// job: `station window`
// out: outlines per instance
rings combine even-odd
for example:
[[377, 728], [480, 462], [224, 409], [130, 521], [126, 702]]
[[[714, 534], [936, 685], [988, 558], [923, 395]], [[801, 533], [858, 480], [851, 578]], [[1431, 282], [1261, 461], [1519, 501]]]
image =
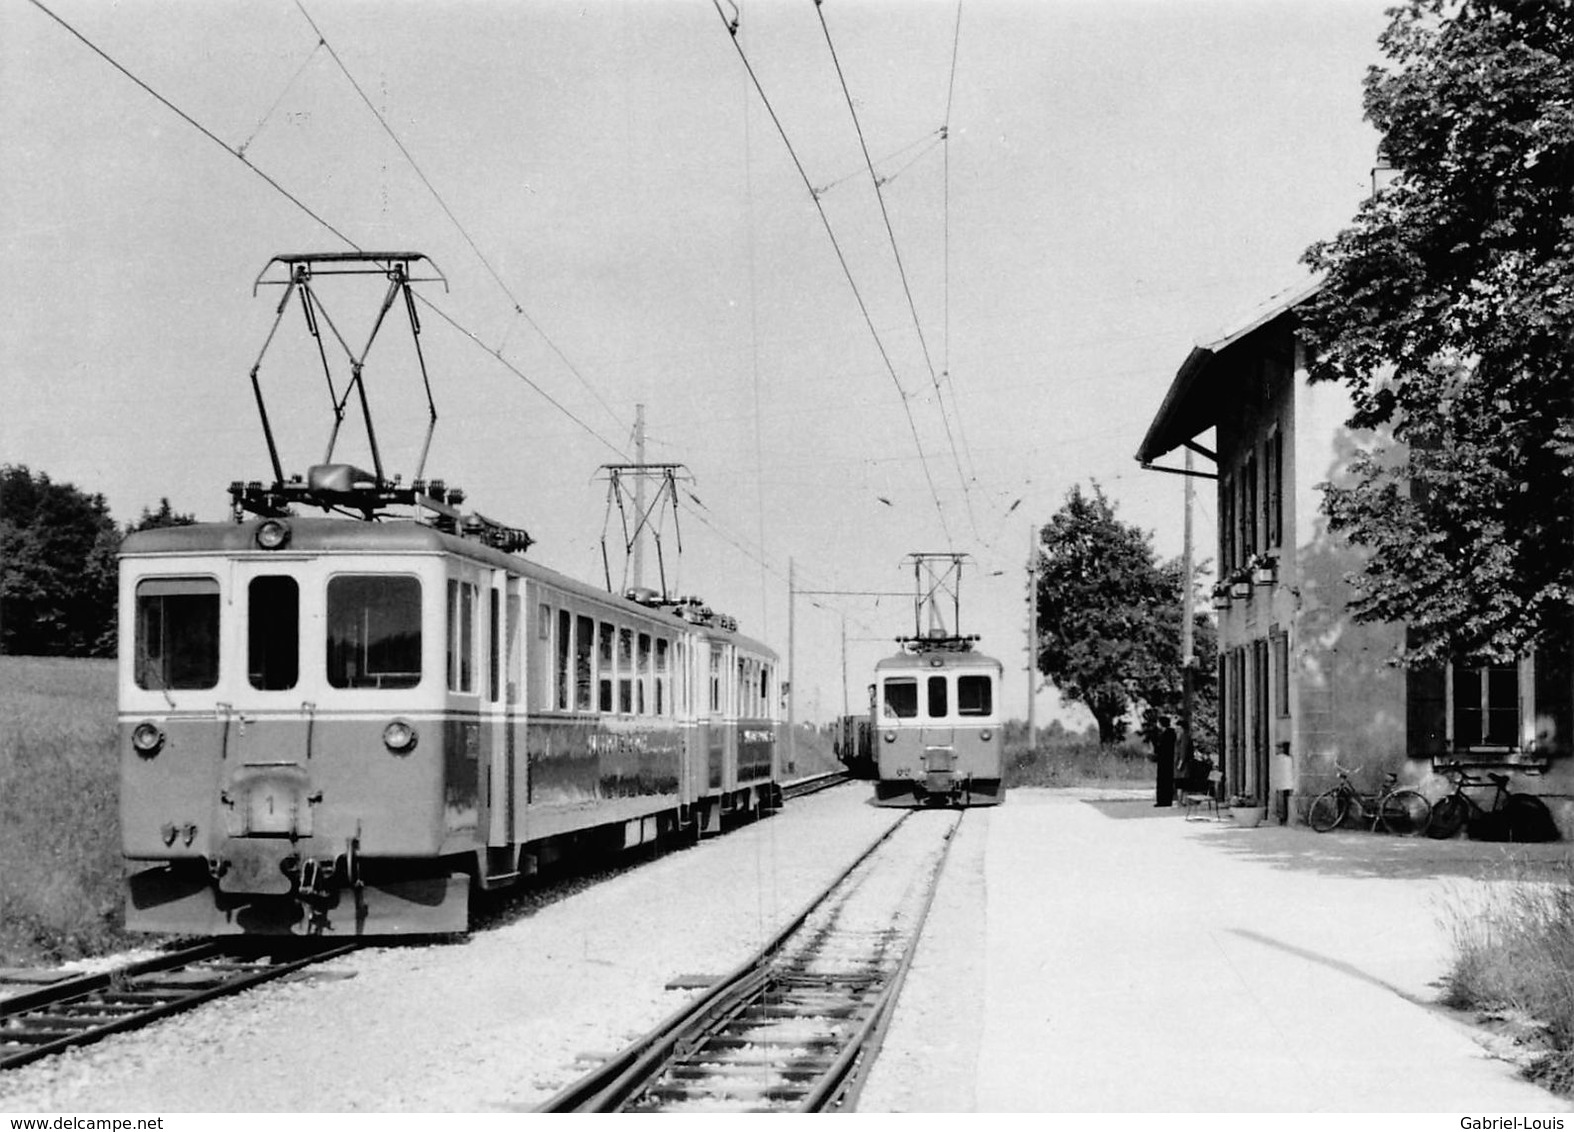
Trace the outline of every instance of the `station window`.
[[219, 675], [219, 584], [213, 578], [162, 578], [142, 580], [136, 588], [136, 681], [139, 687], [156, 690], [201, 689], [216, 687]]
[[883, 682], [884, 715], [899, 718], [915, 718], [918, 713], [918, 690], [916, 677], [890, 677]]
[[962, 716], [989, 716], [992, 712], [992, 678], [986, 675], [960, 675], [957, 681], [957, 713]]
[[299, 670], [299, 588], [296, 578], [286, 575], [268, 575], [253, 578], [248, 585], [248, 677], [252, 686], [260, 690], [286, 690], [296, 686]]
[[421, 677], [421, 583], [416, 577], [397, 575], [340, 575], [329, 579], [327, 590], [327, 674], [330, 685], [336, 688], [410, 688], [418, 684]]
[[1453, 669], [1453, 711], [1454, 745], [1459, 748], [1486, 747], [1513, 747], [1517, 742], [1519, 725], [1519, 677], [1516, 663], [1475, 668], [1457, 665]]
[[927, 684], [927, 716], [932, 719], [944, 719], [948, 714], [947, 678], [941, 674], [928, 677]]

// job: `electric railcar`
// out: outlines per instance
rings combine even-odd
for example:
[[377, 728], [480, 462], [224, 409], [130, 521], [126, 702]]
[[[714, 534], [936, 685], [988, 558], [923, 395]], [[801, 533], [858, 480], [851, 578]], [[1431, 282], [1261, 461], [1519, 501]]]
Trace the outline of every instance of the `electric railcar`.
[[[439, 506], [449, 521], [367, 521], [285, 514], [139, 532], [125, 540], [120, 564], [120, 669], [121, 823], [127, 868], [127, 925], [133, 931], [213, 935], [251, 933], [370, 935], [464, 932], [471, 891], [502, 886], [582, 847], [625, 848], [669, 835], [715, 833], [725, 818], [766, 814], [781, 804], [776, 736], [779, 683], [776, 655], [694, 601], [659, 603], [610, 595], [488, 544], [486, 521]], [[312, 482], [344, 482], [353, 468], [314, 467]]]
[[903, 639], [904, 652], [877, 662], [871, 721], [876, 765], [876, 804], [888, 806], [971, 806], [1000, 804], [1004, 796], [1002, 724], [996, 709], [1002, 666], [998, 661], [973, 651], [970, 637], [940, 636]]

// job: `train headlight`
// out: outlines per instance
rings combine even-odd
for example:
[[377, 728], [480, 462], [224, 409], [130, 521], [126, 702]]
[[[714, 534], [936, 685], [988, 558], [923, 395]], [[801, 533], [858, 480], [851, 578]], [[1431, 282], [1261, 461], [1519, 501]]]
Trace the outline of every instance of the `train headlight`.
[[394, 720], [386, 725], [383, 732], [383, 740], [387, 748], [394, 753], [405, 754], [415, 749], [419, 737], [413, 726], [402, 720]]
[[980, 733], [981, 740], [987, 742], [992, 738], [992, 730], [985, 728]]
[[288, 543], [290, 536], [290, 526], [285, 522], [278, 519], [267, 519], [258, 528], [255, 535], [255, 540], [258, 546], [265, 550], [276, 550], [282, 548]]
[[894, 743], [896, 739], [896, 732], [893, 730], [888, 730], [883, 733], [884, 741], [888, 743]]
[[134, 748], [144, 757], [151, 757], [159, 752], [165, 740], [164, 734], [158, 726], [148, 720], [138, 724], [131, 733], [131, 741]]

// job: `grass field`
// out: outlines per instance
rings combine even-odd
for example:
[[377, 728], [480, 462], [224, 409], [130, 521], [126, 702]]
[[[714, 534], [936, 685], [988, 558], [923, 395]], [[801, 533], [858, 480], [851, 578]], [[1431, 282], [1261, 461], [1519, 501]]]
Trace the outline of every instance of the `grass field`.
[[0, 965], [24, 965], [94, 954], [128, 941], [122, 928], [117, 779], [115, 661], [0, 656]]
[[1526, 1075], [1560, 1095], [1574, 1094], [1574, 870], [1565, 864], [1561, 876], [1549, 882], [1507, 879], [1492, 885], [1483, 904], [1454, 905], [1445, 918], [1452, 931], [1455, 956], [1444, 983], [1446, 1004], [1514, 1026], [1530, 1049], [1539, 1049], [1526, 1066]]
[[1135, 787], [1154, 784], [1155, 771], [1146, 746], [1136, 741], [1106, 747], [1091, 739], [1064, 737], [1042, 741], [1034, 748], [1007, 743], [1005, 778], [1007, 787], [1030, 786], [1064, 787], [1071, 786], [1106, 787]]

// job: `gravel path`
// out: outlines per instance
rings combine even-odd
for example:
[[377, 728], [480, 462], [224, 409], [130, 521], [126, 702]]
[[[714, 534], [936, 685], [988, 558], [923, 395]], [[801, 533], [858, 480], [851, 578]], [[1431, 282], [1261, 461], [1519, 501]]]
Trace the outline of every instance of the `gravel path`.
[[617, 1050], [674, 1011], [691, 992], [664, 990], [675, 975], [724, 973], [736, 966], [900, 815], [867, 805], [868, 788], [856, 784], [797, 800], [776, 816], [625, 872], [455, 944], [370, 949], [334, 962], [295, 983], [268, 985], [177, 1018], [7, 1073], [0, 1080], [0, 1111], [237, 1111], [490, 1111], [533, 1108], [584, 1071], [593, 1057]]

